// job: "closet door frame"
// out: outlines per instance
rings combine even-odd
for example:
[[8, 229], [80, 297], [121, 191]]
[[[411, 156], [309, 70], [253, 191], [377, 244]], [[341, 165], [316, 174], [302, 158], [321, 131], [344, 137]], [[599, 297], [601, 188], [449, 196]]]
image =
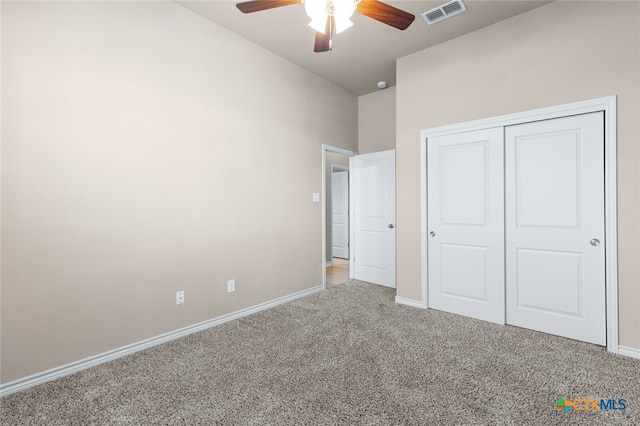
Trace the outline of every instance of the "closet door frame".
[[617, 150], [616, 109], [616, 95], [600, 98], [494, 117], [451, 125], [422, 130], [420, 139], [421, 185], [421, 261], [422, 265], [421, 284], [421, 308], [428, 308], [428, 266], [427, 181], [427, 142], [429, 138], [457, 133], [514, 125], [600, 111], [604, 111], [605, 205], [605, 265], [606, 319], [607, 351], [619, 354], [618, 331], [617, 222], [617, 173], [616, 154]]

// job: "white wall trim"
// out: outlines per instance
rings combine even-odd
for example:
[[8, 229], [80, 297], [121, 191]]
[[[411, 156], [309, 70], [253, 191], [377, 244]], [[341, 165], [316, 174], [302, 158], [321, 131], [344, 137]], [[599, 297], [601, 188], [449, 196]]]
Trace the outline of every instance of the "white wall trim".
[[607, 350], [614, 353], [619, 353], [619, 319], [618, 310], [619, 306], [618, 295], [618, 273], [617, 208], [617, 121], [616, 96], [602, 98], [602, 109], [605, 113], [605, 225], [605, 260], [607, 312]]
[[616, 95], [522, 112], [422, 130], [420, 139], [421, 161], [421, 246], [423, 303], [428, 306], [426, 289], [428, 285], [427, 263], [427, 227], [426, 219], [427, 211], [426, 189], [427, 171], [426, 145], [428, 138], [458, 133], [519, 124], [599, 111], [605, 111], [605, 189], [606, 193], [605, 206], [605, 248], [606, 290], [607, 351], [619, 354], [618, 293], [618, 285], [617, 268], [618, 264], [617, 243], [617, 124]]
[[349, 279], [351, 280], [355, 279], [354, 269], [355, 270], [354, 264], [355, 254], [355, 245], [353, 244], [355, 236], [354, 200], [353, 191], [354, 179], [354, 162], [355, 156], [351, 156], [349, 159], [349, 172], [348, 176], [349, 186], [349, 224], [350, 222], [349, 231], [349, 262]]
[[420, 174], [421, 178], [420, 182], [421, 202], [421, 308], [428, 309], [428, 265], [427, 261], [428, 257], [428, 238], [427, 234], [428, 230], [427, 215], [428, 201], [427, 186], [427, 148], [426, 139], [423, 138], [424, 142], [420, 144]]
[[323, 144], [322, 149], [323, 153], [326, 152], [334, 153], [343, 155], [347, 156], [351, 156], [358, 155], [358, 152], [352, 151], [345, 149], [333, 146], [327, 144]]
[[422, 301], [418, 300], [411, 299], [398, 296], [395, 297], [395, 302], [399, 304], [410, 306], [422, 309], [425, 308]]
[[177, 330], [148, 339], [87, 358], [23, 378], [0, 385], [0, 398], [44, 383], [62, 378], [119, 358], [198, 332], [283, 304], [287, 303], [323, 290], [323, 286], [317, 286], [310, 289], [305, 290], [215, 318]]
[[621, 346], [618, 346], [618, 354], [621, 355], [637, 359], [640, 359], [640, 349], [636, 349], [628, 347], [623, 346], [619, 345]]
[[421, 130], [421, 141], [425, 141], [425, 138], [486, 129], [496, 127], [507, 126], [574, 115], [600, 111], [611, 111], [615, 113], [616, 96], [609, 96], [600, 98], [555, 106], [482, 119], [428, 129]]

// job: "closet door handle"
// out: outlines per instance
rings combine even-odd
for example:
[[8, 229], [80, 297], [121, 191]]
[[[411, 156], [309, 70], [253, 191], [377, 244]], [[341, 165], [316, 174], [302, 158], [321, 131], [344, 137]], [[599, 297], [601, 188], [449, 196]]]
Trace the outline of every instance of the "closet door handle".
[[393, 224], [388, 224], [388, 228], [393, 229], [395, 228], [395, 225]]
[[429, 233], [431, 237], [435, 237], [436, 235], [437, 234], [433, 231], [429, 231], [431, 232]]
[[600, 244], [600, 240], [598, 239], [592, 239], [590, 242], [591, 245], [594, 246], [599, 246]]

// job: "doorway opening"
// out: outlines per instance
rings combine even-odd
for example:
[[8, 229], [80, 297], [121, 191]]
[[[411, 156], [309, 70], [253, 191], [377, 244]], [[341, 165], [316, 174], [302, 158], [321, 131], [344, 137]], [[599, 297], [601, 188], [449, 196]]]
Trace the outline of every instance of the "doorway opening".
[[[330, 168], [331, 173], [330, 182], [328, 188], [327, 200], [329, 204], [327, 211], [328, 230], [327, 234], [329, 238], [327, 245], [328, 265], [326, 268], [326, 287], [329, 288], [335, 285], [347, 282], [349, 279], [349, 265], [350, 229], [349, 206], [349, 169], [348, 165], [344, 165], [331, 163]], [[348, 156], [340, 160], [348, 162]], [[333, 155], [331, 160], [336, 160]]]
[[[322, 255], [323, 285], [325, 289], [348, 281], [350, 277], [350, 265], [349, 244], [351, 233], [348, 210], [349, 204], [348, 192], [349, 188], [349, 158], [358, 154], [355, 152], [328, 145], [322, 145], [322, 193], [321, 197], [322, 203]], [[346, 184], [346, 200], [343, 195], [334, 197], [332, 189], [335, 171], [342, 179], [341, 184]], [[334, 218], [333, 208], [336, 203], [332, 201], [340, 202], [342, 209]], [[341, 221], [340, 226], [333, 226], [336, 221]], [[334, 238], [341, 238], [334, 245]], [[346, 217], [339, 217], [346, 212]], [[341, 171], [347, 175], [340, 175]]]

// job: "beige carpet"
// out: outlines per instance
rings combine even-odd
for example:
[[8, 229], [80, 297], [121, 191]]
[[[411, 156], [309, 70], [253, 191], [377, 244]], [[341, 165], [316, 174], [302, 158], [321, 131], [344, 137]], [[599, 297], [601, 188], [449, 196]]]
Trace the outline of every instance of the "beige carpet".
[[[500, 326], [432, 310], [426, 311], [393, 303], [394, 290], [355, 281], [185, 338], [1, 399], [1, 424], [76, 425], [157, 425], [263, 425], [369, 424], [459, 425], [640, 424], [640, 361], [606, 353], [605, 348], [509, 326]], [[626, 399], [625, 411], [602, 410], [561, 412], [553, 408], [559, 396], [567, 398]]]

